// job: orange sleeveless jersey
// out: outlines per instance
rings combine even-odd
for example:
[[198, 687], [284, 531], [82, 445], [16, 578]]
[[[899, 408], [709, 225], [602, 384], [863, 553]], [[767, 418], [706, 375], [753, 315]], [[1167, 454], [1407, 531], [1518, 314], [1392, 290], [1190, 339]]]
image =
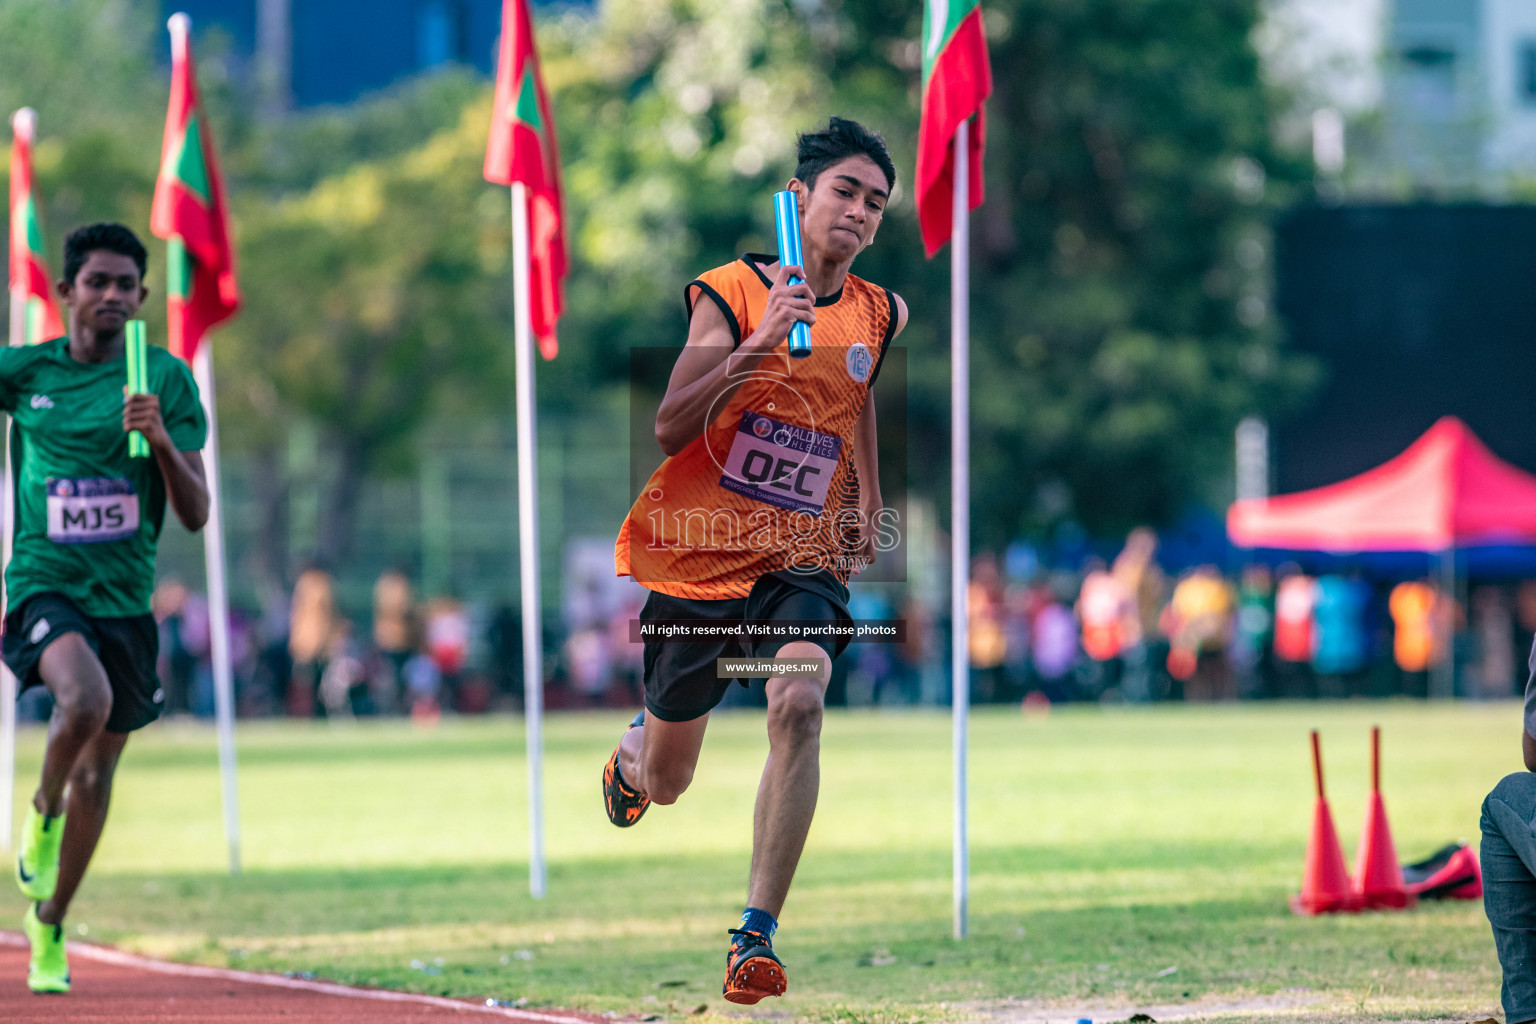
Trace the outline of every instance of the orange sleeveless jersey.
[[[622, 526], [614, 549], [617, 575], [630, 575], [649, 589], [675, 597], [710, 600], [747, 597], [755, 580], [770, 571], [820, 566], [847, 584], [858, 540], [858, 484], [853, 453], [856, 424], [897, 324], [895, 297], [887, 290], [848, 274], [840, 293], [818, 300], [810, 357], [790, 359], [786, 339], [746, 375], [748, 381], [713, 415], [704, 433], [663, 463], [647, 483]], [[762, 269], [777, 257], [752, 254], [706, 273], [684, 289], [690, 315], [701, 297], [714, 302], [723, 312], [738, 345], [752, 334], [764, 313], [771, 282]]]

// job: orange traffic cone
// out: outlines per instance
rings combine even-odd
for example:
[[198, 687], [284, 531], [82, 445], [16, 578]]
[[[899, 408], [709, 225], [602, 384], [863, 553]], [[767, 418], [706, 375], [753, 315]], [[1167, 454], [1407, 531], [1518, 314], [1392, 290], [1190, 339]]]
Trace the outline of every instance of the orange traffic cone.
[[1362, 902], [1353, 890], [1324, 790], [1318, 731], [1313, 730], [1311, 736], [1317, 797], [1314, 807], [1313, 823], [1307, 851], [1301, 892], [1291, 899], [1292, 911], [1303, 916], [1359, 909]]
[[1380, 775], [1380, 728], [1372, 727], [1372, 789], [1368, 803], [1356, 865], [1354, 891], [1368, 909], [1401, 909], [1412, 905], [1416, 898], [1407, 891], [1395, 850], [1379, 785]]

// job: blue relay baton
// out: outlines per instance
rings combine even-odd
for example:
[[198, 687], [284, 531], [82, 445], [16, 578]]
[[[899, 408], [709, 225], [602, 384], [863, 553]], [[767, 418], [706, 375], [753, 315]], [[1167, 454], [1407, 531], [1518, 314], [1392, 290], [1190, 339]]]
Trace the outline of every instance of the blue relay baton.
[[[774, 193], [774, 204], [780, 264], [801, 266], [803, 259], [796, 193], [790, 190]], [[805, 358], [811, 354], [811, 342], [808, 324], [803, 321], [795, 321], [788, 337], [789, 354], [795, 358]], [[802, 278], [791, 277], [788, 284], [801, 284]]]

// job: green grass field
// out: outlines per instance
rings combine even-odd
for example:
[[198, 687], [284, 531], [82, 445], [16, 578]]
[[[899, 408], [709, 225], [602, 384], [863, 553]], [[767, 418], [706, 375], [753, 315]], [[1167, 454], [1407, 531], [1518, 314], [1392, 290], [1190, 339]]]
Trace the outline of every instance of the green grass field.
[[[1457, 837], [1477, 842], [1480, 800], [1502, 775], [1520, 768], [1517, 705], [1356, 704], [1058, 710], [1042, 720], [987, 708], [972, 719], [972, 936], [956, 942], [951, 933], [950, 721], [943, 713], [832, 712], [824, 726], [821, 806], [776, 942], [790, 969], [791, 995], [747, 1011], [720, 1000], [724, 940], [744, 901], [753, 797], [767, 746], [760, 717], [744, 711], [715, 717], [692, 790], [627, 832], [610, 827], [601, 809], [599, 771], [628, 715], [563, 715], [548, 721], [546, 771], [549, 896], [528, 897], [524, 733], [519, 719], [464, 720], [421, 732], [402, 722], [243, 725], [239, 736], [245, 873], [226, 876], [212, 730], [187, 724], [156, 725], [129, 744], [106, 837], [69, 922], [76, 933], [155, 955], [407, 989], [675, 1019], [751, 1014], [784, 1020], [895, 1022], [1038, 1014], [1050, 1009], [1106, 1021], [1118, 1008], [1193, 1003], [1215, 1018], [1321, 1020], [1488, 1017], [1497, 1011], [1499, 972], [1480, 902], [1427, 906], [1408, 913], [1297, 919], [1285, 903], [1299, 883], [1312, 795], [1306, 730], [1321, 727], [1335, 818], [1351, 860], [1366, 799], [1368, 727], [1384, 726], [1384, 787], [1400, 855], [1412, 860]], [[37, 729], [22, 734], [18, 801], [33, 787], [44, 736]], [[0, 911], [18, 923], [25, 905], [8, 885]]]

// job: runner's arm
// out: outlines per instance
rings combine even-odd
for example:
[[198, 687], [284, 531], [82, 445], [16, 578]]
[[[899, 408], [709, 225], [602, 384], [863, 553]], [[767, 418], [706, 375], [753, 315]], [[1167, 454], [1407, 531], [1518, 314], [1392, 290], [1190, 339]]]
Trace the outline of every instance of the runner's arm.
[[139, 430], [148, 442], [165, 483], [169, 503], [179, 519], [188, 530], [196, 532], [206, 524], [209, 512], [209, 496], [204, 466], [200, 451], [178, 451], [166, 429], [161, 414], [159, 396], [150, 393], [127, 395], [124, 408], [124, 430]]
[[[860, 554], [872, 562], [875, 556], [874, 541], [877, 531], [877, 516], [884, 507], [878, 472], [878, 438], [874, 397], [871, 392], [866, 399], [855, 428], [854, 443], [855, 468], [860, 487], [859, 501], [860, 525]], [[900, 296], [893, 294], [898, 317], [892, 340], [904, 329], [908, 318], [907, 308]]]
[[794, 320], [814, 323], [814, 295], [808, 284], [786, 285], [789, 274], [801, 272], [799, 267], [781, 267], [758, 328], [733, 351], [733, 335], [722, 311], [711, 302], [697, 302], [691, 319], [688, 340], [673, 371], [657, 416], [655, 435], [665, 455], [675, 455], [704, 433], [711, 410], [721, 410], [763, 359], [785, 339]]
[[[870, 519], [883, 507], [878, 474], [876, 415], [874, 399], [871, 392], [867, 397], [857, 423], [854, 441], [855, 466], [860, 484], [860, 506]], [[908, 319], [908, 310], [900, 295], [892, 294], [897, 313], [897, 324], [891, 336], [891, 343], [904, 329]]]
[[855, 427], [854, 444], [854, 460], [859, 486], [859, 504], [861, 512], [869, 519], [883, 507], [878, 471], [878, 453], [875, 402], [872, 394], [867, 397]]

